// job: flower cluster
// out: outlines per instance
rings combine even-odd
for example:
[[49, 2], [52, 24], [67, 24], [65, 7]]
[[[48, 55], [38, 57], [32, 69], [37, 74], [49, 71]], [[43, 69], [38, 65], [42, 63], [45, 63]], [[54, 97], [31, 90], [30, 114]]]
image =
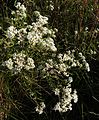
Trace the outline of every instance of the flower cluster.
[[10, 70], [14, 69], [13, 68], [13, 62], [11, 58], [9, 58], [6, 62], [5, 60], [5, 64], [3, 62], [3, 65], [6, 65], [6, 67]]
[[86, 70], [89, 72], [90, 71], [90, 67], [88, 63], [85, 58], [86, 57], [81, 54], [83, 53], [79, 53], [79, 57], [82, 59], [83, 65], [84, 65]]
[[[48, 75], [49, 73], [49, 69], [51, 69], [50, 73], [55, 73], [56, 70], [58, 74], [61, 74], [61, 72], [64, 76], [69, 77], [69, 72], [67, 71], [73, 67], [77, 67], [77, 66], [81, 68], [83, 67], [83, 64], [78, 61], [80, 60], [76, 60], [75, 55], [74, 57], [74, 52], [76, 51], [73, 50], [71, 51], [67, 51], [66, 53], [62, 54], [58, 54], [57, 59], [58, 57], [58, 64], [55, 60], [55, 62], [51, 59], [50, 58], [46, 64], [46, 67], [42, 70], [44, 71], [48, 71]], [[87, 61], [86, 64], [87, 66]]]
[[8, 38], [13, 39], [17, 33], [17, 29], [13, 26], [9, 26], [11, 27], [8, 27], [7, 32], [8, 33], [6, 33]]
[[[52, 86], [48, 89], [51, 89], [59, 98], [59, 102], [55, 104], [54, 111], [58, 110], [60, 112], [65, 112], [69, 110], [72, 110], [72, 100], [73, 102], [73, 99], [75, 104], [78, 100], [77, 91], [72, 89], [71, 83], [73, 82], [73, 77], [69, 77], [73, 74], [69, 71], [73, 68], [83, 68], [87, 70], [88, 71], [90, 71], [90, 67], [85, 58], [80, 52], [76, 58], [75, 54], [76, 50], [67, 51], [64, 53], [59, 53], [59, 52], [56, 47], [54, 42], [55, 36], [56, 38], [55, 32], [57, 32], [57, 29], [52, 29], [48, 27], [48, 18], [44, 16], [41, 15], [39, 11], [34, 11], [34, 14], [36, 17], [35, 21], [30, 24], [26, 23], [24, 23], [24, 18], [26, 18], [26, 8], [19, 1], [15, 7], [17, 8], [16, 12], [12, 11], [12, 13], [13, 17], [16, 15], [17, 17], [13, 18], [13, 19], [12, 25], [7, 29], [6, 33], [7, 39], [11, 42], [13, 42], [13, 46], [10, 47], [10, 49], [8, 48], [9, 52], [11, 50], [6, 58], [8, 58], [2, 65], [8, 68], [13, 74], [17, 74], [22, 72], [26, 72], [30, 70], [35, 68], [35, 72], [30, 72], [30, 75], [25, 74], [27, 79], [27, 81], [24, 81], [25, 86], [28, 90], [30, 97], [35, 97], [37, 101], [40, 98], [37, 98], [39, 92], [41, 92], [42, 91], [32, 91], [36, 88], [33, 89], [33, 85], [29, 86], [31, 85], [29, 84], [34, 84], [34, 80], [36, 79], [38, 87], [39, 82], [38, 82], [40, 78], [40, 82], [41, 84], [42, 80], [46, 80], [47, 82], [45, 83], [50, 84], [47, 86]], [[40, 114], [42, 114], [45, 108], [45, 103], [41, 101], [39, 104], [36, 100], [38, 106], [34, 109]], [[28, 81], [30, 80], [30, 76], [28, 75], [34, 76], [33, 77], [32, 82]], [[12, 51], [17, 51], [13, 55]], [[78, 33], [76, 30], [75, 32], [76, 36]], [[33, 59], [35, 55], [35, 63]], [[42, 93], [39, 94], [43, 97]], [[80, 61], [78, 58], [79, 55]], [[53, 9], [55, 8], [50, 8]], [[87, 32], [87, 27], [86, 30]], [[7, 51], [7, 46], [6, 49]]]
[[36, 45], [40, 46], [41, 48], [42, 49], [54, 51], [57, 51], [57, 47], [56, 49], [53, 38], [55, 37], [55, 31], [51, 29], [49, 29], [43, 25], [46, 25], [48, 22], [48, 18], [44, 16], [40, 15], [41, 14], [37, 11], [34, 12], [37, 17], [37, 21], [32, 23], [32, 25], [28, 27], [30, 27], [30, 30], [27, 35], [27, 38], [31, 47], [34, 47]]
[[41, 101], [40, 105], [39, 105], [36, 107], [36, 111], [40, 114], [42, 114], [45, 107], [46, 107], [43, 101], [42, 103]]
[[[75, 67], [77, 67], [78, 69], [78, 67], [82, 69], [82, 68], [88, 71], [89, 73], [90, 69], [89, 64], [87, 62], [85, 58], [82, 54], [83, 53], [79, 53], [80, 60], [79, 58], [77, 59], [75, 55], [75, 50], [70, 50], [72, 51], [68, 50], [70, 51], [66, 51], [66, 53], [62, 54], [54, 55], [55, 58], [57, 58], [57, 62], [53, 59], [49, 59], [47, 60], [45, 68], [44, 67], [43, 71], [48, 74], [46, 75], [49, 76], [54, 75], [54, 78], [55, 76], [64, 75], [65, 78], [69, 78], [68, 79], [64, 81], [69, 84], [66, 84], [66, 86], [60, 85], [55, 85], [58, 86], [54, 89], [55, 95], [58, 95], [59, 97], [59, 102], [55, 105], [54, 109], [55, 111], [58, 110], [60, 112], [65, 112], [69, 110], [72, 110], [72, 105], [71, 101], [72, 103], [73, 99], [75, 104], [78, 100], [77, 90], [76, 92], [76, 90], [72, 91], [71, 84], [73, 82], [73, 78], [69, 76], [71, 75], [71, 74], [69, 70]], [[56, 78], [59, 79], [57, 76]], [[62, 87], [59, 87], [60, 86]]]
[[33, 59], [28, 57], [26, 60], [26, 55], [21, 52], [17, 54], [15, 53], [13, 54], [13, 58], [10, 58], [2, 64], [4, 65], [2, 66], [6, 66], [9, 70], [13, 70], [11, 71], [15, 73], [13, 74], [19, 73], [22, 69], [23, 68], [27, 70], [32, 69], [35, 67], [34, 62], [34, 60]]
[[[25, 15], [26, 13], [26, 9], [23, 4], [22, 6], [20, 2], [19, 1], [15, 7], [17, 8], [16, 13], [17, 13], [17, 17], [16, 18], [14, 14], [12, 10], [12, 14], [13, 14], [15, 18], [12, 19], [12, 21], [17, 21], [15, 22], [16, 24], [14, 25], [17, 27], [12, 26], [9, 27], [7, 31], [7, 37], [12, 39], [13, 38], [16, 36], [18, 41], [17, 43], [20, 45], [22, 42], [27, 41], [29, 45], [29, 46], [27, 47], [32, 48], [36, 46], [38, 46], [40, 50], [46, 50], [46, 51], [50, 50], [55, 52], [56, 50], [57, 52], [57, 48], [55, 47], [54, 38], [56, 37], [55, 33], [57, 30], [58, 29], [52, 30], [54, 29], [49, 29], [48, 26], [48, 17], [42, 16], [39, 11], [34, 11], [34, 15], [36, 16], [36, 21], [34, 22], [30, 25], [28, 25], [25, 21], [25, 25], [23, 25], [22, 25], [19, 23], [21, 26], [21, 27], [20, 29], [19, 25], [17, 26], [18, 22], [21, 22], [22, 20], [21, 21], [19, 20], [24, 18], [23, 17], [27, 15]], [[24, 22], [22, 23], [24, 24]]]
[[87, 62], [85, 58], [82, 54], [83, 53], [79, 53], [79, 57], [81, 58], [82, 62], [79, 61], [79, 59], [78, 61], [74, 55], [75, 51], [73, 50], [71, 51], [67, 51], [66, 53], [62, 54], [58, 54], [57, 59], [58, 57], [58, 62], [54, 61], [53, 60], [53, 59], [46, 60], [48, 61], [46, 64], [45, 69], [44, 67], [43, 71], [47, 72], [48, 76], [49, 74], [53, 74], [57, 72], [59, 74], [61, 74], [61, 72], [64, 76], [69, 77], [69, 73], [70, 75], [69, 71], [71, 68], [76, 67], [83, 68], [89, 72], [90, 70], [89, 64]]
[[63, 74], [67, 76], [68, 77], [69, 76], [68, 71], [70, 69], [73, 67], [77, 67], [77, 66], [81, 67], [82, 66], [79, 62], [79, 60], [76, 60], [74, 55], [75, 51], [73, 50], [71, 51], [67, 51], [67, 52], [63, 54], [59, 54], [57, 58], [59, 59], [59, 63], [58, 66], [55, 66], [60, 70], [58, 71], [63, 72]]
[[[59, 92], [59, 90], [57, 87], [54, 92], [55, 92], [56, 95], [60, 96], [60, 92], [62, 95], [61, 99], [60, 97], [58, 98], [60, 98], [58, 103], [57, 103], [54, 108], [55, 112], [57, 110], [60, 112], [67, 112], [68, 110], [72, 110], [72, 106], [71, 101], [74, 100], [74, 103], [77, 103], [78, 99], [77, 91], [75, 89], [72, 93], [71, 82], [73, 81], [70, 80], [67, 85], [68, 86], [63, 87], [61, 92], [60, 90]], [[70, 77], [69, 79], [71, 79]]]
[[11, 14], [13, 15], [17, 14], [16, 15], [19, 17], [16, 19], [21, 19], [26, 18], [27, 14], [26, 16], [26, 7], [22, 4], [19, 2], [17, 2], [17, 5], [15, 7], [17, 8], [16, 13], [15, 13], [13, 10]]

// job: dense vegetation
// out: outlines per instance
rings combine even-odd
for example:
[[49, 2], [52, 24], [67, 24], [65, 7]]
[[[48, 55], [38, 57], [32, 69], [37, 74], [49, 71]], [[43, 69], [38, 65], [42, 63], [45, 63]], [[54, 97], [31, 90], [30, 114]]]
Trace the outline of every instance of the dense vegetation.
[[99, 73], [98, 75], [99, 69], [99, 11], [98, 0], [1, 0], [0, 3], [0, 120], [98, 120], [99, 118]]

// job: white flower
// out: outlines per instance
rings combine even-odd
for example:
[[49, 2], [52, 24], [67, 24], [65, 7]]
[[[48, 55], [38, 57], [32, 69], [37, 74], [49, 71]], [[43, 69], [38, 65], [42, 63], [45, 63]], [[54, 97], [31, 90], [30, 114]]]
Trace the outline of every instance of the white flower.
[[39, 105], [36, 107], [36, 111], [40, 114], [42, 114], [45, 107], [46, 107], [43, 101], [42, 103], [41, 101], [40, 105]]
[[82, 57], [83, 56], [81, 52], [79, 53], [79, 57]]
[[78, 99], [77, 92], [75, 89], [74, 92], [72, 95], [74, 102], [75, 103], [77, 103]]
[[78, 66], [77, 65], [74, 61], [71, 66], [74, 67]]
[[65, 64], [63, 63], [61, 64], [59, 64], [59, 70], [62, 72], [67, 70], [67, 68]]
[[[22, 3], [22, 6], [20, 2], [17, 2], [17, 5], [15, 7], [17, 8], [16, 12], [19, 20], [20, 19], [26, 18], [26, 9], [24, 5]], [[17, 19], [16, 18], [16, 20], [17, 20]]]
[[64, 76], [69, 77], [69, 73], [67, 72], [63, 72]]
[[93, 51], [91, 48], [90, 53], [92, 54], [96, 54], [96, 51]]
[[[88, 72], [90, 71], [90, 67], [85, 58], [86, 57], [81, 54], [83, 53], [79, 53], [80, 58], [81, 57], [83, 64], [85, 68]], [[81, 65], [81, 67], [82, 67], [82, 66]]]
[[14, 7], [18, 8], [22, 5], [21, 4], [20, 2], [17, 2], [17, 5]]
[[33, 36], [31, 32], [28, 32], [27, 39], [30, 40], [34, 37]]
[[20, 9], [24, 12], [26, 11], [26, 9], [24, 5], [21, 5]]
[[63, 58], [63, 54], [60, 53], [57, 57], [60, 61], [63, 61], [62, 56]]
[[5, 61], [5, 66], [6, 64], [7, 68], [11, 70], [12, 68], [13, 70], [13, 62], [11, 58], [8, 59], [10, 60]]
[[55, 106], [53, 110], [56, 110], [54, 111], [58, 110], [60, 113], [62, 110], [62, 108], [60, 106], [60, 102], [58, 102]]
[[83, 59], [84, 61], [85, 59], [85, 55], [84, 57], [80, 51], [79, 56], [79, 57]]
[[27, 61], [27, 65], [26, 63], [25, 67], [26, 70], [33, 69], [35, 67], [34, 62], [35, 61], [31, 58], [28, 58]]
[[48, 62], [51, 64], [49, 65], [53, 65], [53, 60], [52, 59], [48, 59]]
[[85, 27], [85, 31], [89, 30], [88, 29], [88, 27]]
[[21, 11], [19, 12], [25, 12], [26, 10], [25, 6], [22, 4], [22, 6], [20, 2], [17, 2], [17, 5], [15, 7], [19, 10]]
[[[26, 55], [21, 52], [17, 54], [15, 53], [14, 52], [13, 57], [11, 60], [11, 58], [3, 63], [3, 67], [5, 64], [8, 68], [8, 69], [12, 70], [13, 73], [16, 74], [20, 72], [21, 72], [21, 71], [24, 67], [26, 70], [33, 69], [35, 67], [34, 62], [35, 61], [31, 58], [27, 58], [27, 62], [26, 59]], [[13, 62], [12, 60], [13, 58]]]
[[63, 59], [63, 61], [67, 61], [72, 59], [71, 58], [68, 54], [64, 54]]
[[78, 31], [75, 31], [75, 35], [79, 34], [78, 33]]
[[68, 78], [69, 82], [69, 83], [73, 82], [73, 78], [71, 77]]
[[38, 20], [39, 24], [43, 25], [48, 24], [48, 18], [44, 16], [40, 15]]
[[13, 39], [17, 33], [17, 29], [13, 26], [9, 26], [11, 27], [8, 27], [7, 32], [7, 36], [8, 38]]
[[13, 60], [15, 64], [14, 71], [16, 73], [20, 72], [22, 68], [23, 68], [25, 63], [25, 59], [26, 55], [21, 52], [17, 54], [15, 52], [13, 55]]
[[34, 11], [34, 13], [37, 17], [40, 16], [40, 12], [38, 11]]
[[55, 95], [58, 95], [59, 97], [60, 91], [57, 87], [54, 91]]
[[27, 25], [27, 28], [30, 32], [32, 30], [33, 26], [31, 25]]
[[15, 15], [15, 11], [12, 11], [11, 14], [14, 15]]
[[85, 66], [88, 72], [90, 71], [90, 68], [88, 63], [86, 61]]
[[[73, 99], [75, 104], [78, 100], [77, 92], [75, 89], [73, 95], [72, 92], [71, 85], [69, 82], [68, 85], [65, 87], [63, 87], [62, 91], [61, 95], [62, 93], [62, 97], [58, 100], [60, 101], [55, 105], [54, 109], [55, 111], [58, 110], [60, 112], [67, 112], [68, 110], [72, 110], [72, 106], [71, 102]], [[69, 79], [71, 79], [70, 77]], [[60, 97], [60, 96], [59, 95], [59, 97]]]
[[50, 47], [53, 52], [56, 52], [57, 50], [57, 49], [54, 45]]
[[54, 9], [54, 5], [50, 4], [50, 6], [49, 6], [51, 11], [55, 10]]
[[45, 63], [46, 67], [46, 70], [50, 70], [48, 69], [53, 68], [53, 65], [49, 64], [50, 63]]

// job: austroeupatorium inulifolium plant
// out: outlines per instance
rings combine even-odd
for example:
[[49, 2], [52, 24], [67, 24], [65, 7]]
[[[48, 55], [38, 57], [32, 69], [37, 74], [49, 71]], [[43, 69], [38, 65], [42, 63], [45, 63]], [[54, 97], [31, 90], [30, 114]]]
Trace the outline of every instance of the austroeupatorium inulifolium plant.
[[[29, 98], [35, 102], [36, 108], [35, 106], [35, 111], [39, 113], [40, 114], [42, 114], [46, 108], [46, 100], [42, 91], [46, 91], [46, 93], [48, 89], [52, 92], [58, 97], [58, 100], [52, 109], [53, 110], [61, 112], [66, 112], [70, 110], [72, 110], [72, 101], [77, 104], [78, 98], [78, 97], [76, 89], [73, 90], [71, 85], [73, 81], [72, 72], [70, 72], [72, 68], [75, 68], [80, 70], [84, 70], [88, 72], [90, 71], [90, 69], [89, 65], [86, 60], [86, 59], [81, 52], [78, 54], [74, 54], [76, 53], [74, 49], [66, 51], [65, 53], [59, 53], [58, 49], [55, 44], [56, 35], [55, 33], [59, 31], [56, 28], [52, 29], [48, 24], [48, 17], [44, 16], [41, 15], [39, 11], [34, 11], [33, 13], [34, 19], [33, 17], [33, 22], [28, 24], [27, 19], [27, 11], [25, 6], [19, 2], [18, 2], [15, 7], [16, 7], [16, 11], [12, 11], [11, 14], [12, 18], [11, 19], [11, 23], [10, 25], [4, 33], [4, 34], [1, 40], [1, 48], [4, 53], [4, 54], [1, 53], [3, 57], [0, 60], [1, 73], [4, 76], [5, 84], [13, 83], [17, 81], [22, 87], [21, 89], [25, 90], [25, 91]], [[5, 94], [10, 95], [10, 88], [5, 90]], [[74, 34], [77, 34], [76, 30]], [[46, 86], [45, 88], [42, 86]], [[9, 98], [12, 99], [14, 98]]]

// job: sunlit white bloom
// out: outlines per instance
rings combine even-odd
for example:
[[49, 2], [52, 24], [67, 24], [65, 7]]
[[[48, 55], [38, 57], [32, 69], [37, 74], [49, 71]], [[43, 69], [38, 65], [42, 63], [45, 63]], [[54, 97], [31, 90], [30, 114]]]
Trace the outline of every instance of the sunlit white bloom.
[[26, 70], [33, 69], [35, 67], [34, 62], [34, 60], [33, 59], [28, 57], [26, 62], [25, 56], [26, 58], [26, 55], [21, 52], [22, 53], [16, 54], [16, 52], [13, 56], [14, 61], [15, 65], [16, 63], [15, 70], [20, 72], [22, 68], [25, 68]]
[[96, 53], [95, 49], [94, 52], [91, 48], [90, 53], [92, 54], [96, 54]]
[[41, 25], [49, 24], [48, 23], [48, 18], [44, 16], [40, 15], [38, 21]]
[[45, 107], [46, 107], [43, 101], [42, 103], [41, 101], [40, 106], [39, 104], [36, 108], [36, 112], [39, 112], [37, 113], [42, 114]]
[[[30, 47], [35, 47], [33, 46], [37, 45], [41, 47], [41, 51], [43, 49], [47, 51], [50, 50], [54, 52], [58, 51], [57, 50], [57, 49], [54, 43], [53, 36], [55, 36], [55, 34], [54, 30], [50, 29], [49, 29], [43, 25], [46, 25], [48, 22], [48, 18], [39, 14], [41, 13], [37, 11], [33, 12], [35, 13], [36, 17], [38, 17], [36, 20], [36, 22], [33, 22], [32, 25], [28, 25], [27, 28], [28, 30], [29, 28], [29, 32], [27, 34], [27, 38], [30, 45]], [[44, 37], [45, 36], [47, 37]]]
[[46, 27], [41, 27], [42, 34], [44, 35], [45, 34], [49, 34], [47, 33], [51, 34], [51, 31]]
[[26, 11], [26, 9], [24, 5], [22, 4], [20, 8], [22, 11]]
[[46, 65], [46, 70], [50, 70], [48, 69], [53, 68], [53, 65], [49, 64], [50, 63], [45, 63]]
[[60, 91], [57, 87], [54, 91], [55, 95], [58, 95], [59, 97]]
[[54, 9], [54, 5], [50, 4], [49, 7], [52, 12]]
[[27, 65], [26, 63], [25, 67], [26, 70], [33, 69], [35, 67], [34, 62], [35, 61], [31, 58], [28, 58], [27, 61]]
[[67, 61], [72, 59], [68, 54], [64, 54], [63, 59], [63, 61]]
[[13, 26], [9, 26], [11, 27], [8, 27], [7, 32], [7, 36], [8, 38], [13, 39], [17, 33], [17, 29]]
[[21, 53], [16, 54], [16, 53], [13, 54], [13, 58], [15, 65], [14, 71], [20, 72], [22, 68], [23, 68], [25, 63], [25, 59], [26, 55], [21, 52]]
[[40, 16], [40, 12], [39, 11], [35, 11], [34, 13], [37, 17]]
[[15, 15], [15, 11], [12, 11], [11, 14], [14, 15]]
[[85, 31], [89, 30], [88, 29], [88, 27], [85, 27]]
[[75, 89], [74, 92], [72, 95], [74, 102], [75, 103], [77, 103], [78, 99], [77, 91]]
[[79, 53], [80, 58], [82, 59], [83, 65], [84, 65], [86, 70], [89, 72], [90, 71], [90, 67], [85, 58], [86, 57], [81, 54], [83, 53]]
[[90, 71], [90, 67], [88, 63], [86, 61], [85, 66], [87, 71], [89, 72]]
[[56, 110], [54, 111], [58, 110], [60, 113], [62, 110], [61, 106], [60, 108], [61, 103], [59, 101], [55, 106], [53, 110]]
[[27, 39], [30, 40], [31, 40], [33, 36], [31, 32], [28, 32]]
[[99, 28], [95, 29], [98, 31], [96, 32], [99, 32]]
[[74, 67], [78, 66], [77, 65], [74, 61], [71, 66]]
[[22, 4], [22, 6], [20, 2], [17, 2], [17, 5], [15, 7], [21, 11], [25, 12], [26, 10], [25, 6]]
[[27, 25], [27, 28], [30, 32], [32, 30], [33, 26], [31, 25]]
[[20, 73], [23, 68], [27, 70], [32, 69], [35, 67], [34, 62], [35, 61], [31, 58], [29, 56], [26, 61], [26, 58], [27, 56], [22, 52], [18, 53], [19, 54], [15, 53], [14, 52], [12, 59], [11, 58], [3, 63], [3, 66], [7, 66], [9, 70], [10, 70], [15, 74], [19, 73], [19, 71]]
[[73, 99], [75, 104], [78, 100], [77, 92], [75, 89], [73, 94], [72, 92], [71, 85], [70, 83], [65, 87], [63, 87], [62, 94], [62, 98], [60, 98], [59, 102], [55, 105], [54, 109], [55, 111], [58, 110], [60, 112], [67, 112], [68, 110], [72, 110], [72, 106], [71, 102]]
[[71, 77], [68, 78], [69, 83], [73, 82], [73, 78]]
[[18, 8], [22, 5], [21, 4], [20, 2], [17, 2], [17, 5], [14, 7]]
[[57, 51], [57, 47], [56, 49], [55, 45], [54, 45], [50, 47], [53, 52]]
[[67, 69], [66, 65], [63, 63], [61, 64], [59, 64], [59, 69], [62, 73], [62, 71], [66, 71]]
[[69, 73], [66, 71], [62, 73], [64, 74], [63, 75], [67, 77], [69, 77]]
[[60, 53], [60, 55], [59, 53], [57, 57], [60, 59], [62, 59], [63, 54]]
[[53, 60], [52, 59], [48, 59], [48, 62], [51, 64], [49, 65], [53, 65]]
[[78, 33], [78, 31], [75, 31], [75, 35], [79, 34]]
[[7, 68], [11, 70], [12, 68], [13, 70], [13, 62], [11, 58], [8, 59], [10, 60], [5, 61], [5, 66], [6, 64]]
[[21, 52], [17, 54], [15, 52], [13, 55], [13, 59], [15, 59], [19, 57], [21, 58], [25, 58], [27, 56]]
[[[26, 18], [27, 14], [26, 16], [26, 9], [24, 5], [22, 3], [22, 6], [20, 2], [17, 2], [17, 5], [15, 7], [17, 8], [16, 12], [19, 19], [20, 19]], [[16, 20], [17, 20], [17, 19], [16, 18]]]

